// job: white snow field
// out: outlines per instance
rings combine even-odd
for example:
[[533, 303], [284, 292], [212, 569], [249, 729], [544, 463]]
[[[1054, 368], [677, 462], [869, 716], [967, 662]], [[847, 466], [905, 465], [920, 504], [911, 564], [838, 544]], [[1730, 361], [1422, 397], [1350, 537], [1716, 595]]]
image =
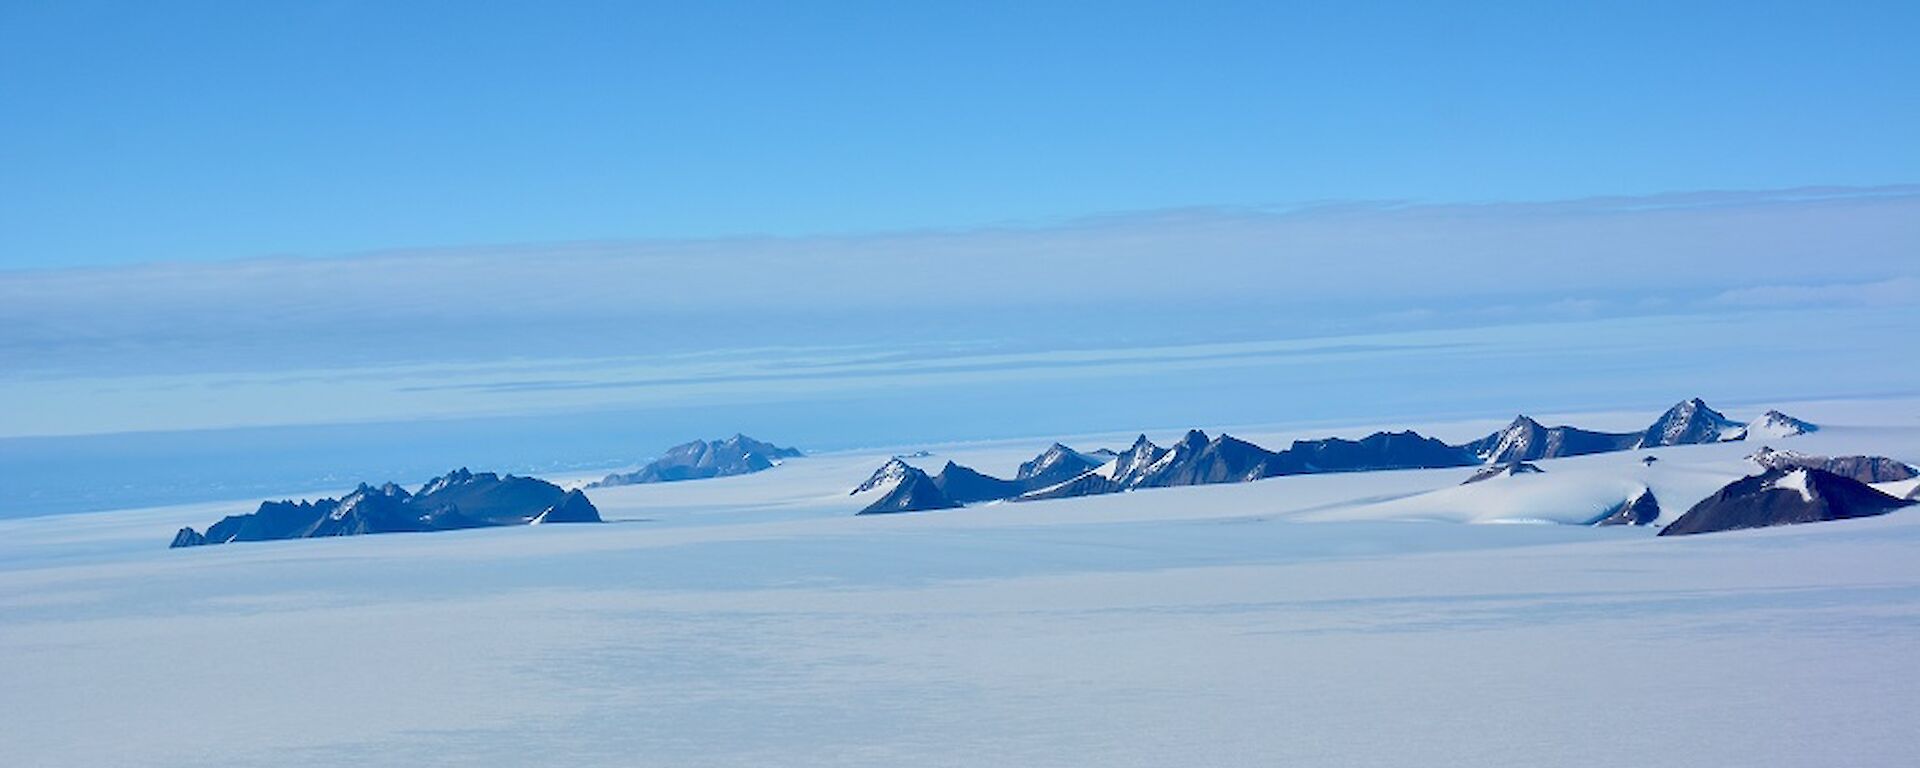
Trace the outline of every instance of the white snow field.
[[[1742, 460], [1760, 440], [1536, 462], [1547, 471], [1458, 486], [1471, 469], [1314, 476], [861, 518], [848, 492], [894, 451], [811, 456], [753, 476], [591, 491], [608, 523], [167, 548], [175, 528], [253, 509], [257, 501], [0, 521], [0, 766], [600, 765], [617, 766], [1911, 766], [1920, 752], [1920, 514], [1665, 539], [1644, 528], [1461, 523], [1587, 519], [1636, 488], [1651, 487], [1670, 520], [1725, 482], [1755, 470]], [[1920, 401], [1777, 403], [1728, 411], [1743, 420], [1775, 406], [1823, 429], [1763, 443], [1813, 454], [1875, 453], [1920, 461]], [[933, 471], [948, 457], [1003, 476], [1050, 441], [946, 446], [913, 463]], [[1543, 422], [1632, 429], [1654, 414], [1547, 415]], [[1360, 435], [1369, 430], [1229, 431], [1276, 449], [1293, 436]], [[1492, 431], [1501, 421], [1408, 426], [1455, 441]], [[1132, 435], [1103, 435], [1070, 444], [1121, 447]]]

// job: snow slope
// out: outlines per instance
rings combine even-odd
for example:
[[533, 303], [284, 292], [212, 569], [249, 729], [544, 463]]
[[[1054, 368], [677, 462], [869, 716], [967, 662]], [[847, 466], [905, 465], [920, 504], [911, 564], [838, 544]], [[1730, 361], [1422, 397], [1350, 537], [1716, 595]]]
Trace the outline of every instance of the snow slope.
[[[1446, 523], [1550, 518], [1645, 483], [1671, 517], [1737, 474], [1749, 444], [1678, 447], [1538, 462], [1545, 472], [1458, 486], [1473, 468], [1297, 477], [903, 515], [853, 517], [864, 501], [846, 494], [892, 452], [813, 456], [739, 478], [594, 490], [606, 523], [165, 549], [174, 528], [251, 508], [253, 501], [0, 522], [0, 765], [54, 765], [1265, 766], [1269, 765], [1686, 766], [1906, 765], [1920, 746], [1920, 670], [1908, 659], [1920, 633], [1920, 514], [1907, 509], [1880, 518], [1690, 537], [1653, 537], [1648, 529]], [[1920, 458], [1920, 406], [1895, 401], [1791, 407], [1824, 429], [1781, 442], [1799, 451]], [[955, 461], [1006, 475], [1049, 440], [938, 447], [916, 467]], [[1845, 716], [1780, 717], [1845, 701]], [[1470, 435], [1479, 424], [1408, 426]], [[1125, 445], [1096, 435], [1072, 446]], [[1269, 445], [1285, 434], [1243, 431]]]

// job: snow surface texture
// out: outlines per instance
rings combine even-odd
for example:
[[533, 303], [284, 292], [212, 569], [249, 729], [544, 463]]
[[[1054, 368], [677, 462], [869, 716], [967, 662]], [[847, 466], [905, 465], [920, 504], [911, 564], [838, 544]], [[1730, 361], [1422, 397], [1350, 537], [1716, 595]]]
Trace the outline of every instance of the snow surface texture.
[[[1751, 468], [1748, 445], [1724, 443], [1541, 461], [1543, 471], [1458, 486], [1472, 468], [1306, 476], [906, 515], [853, 517], [865, 500], [846, 493], [891, 452], [823, 455], [728, 479], [596, 490], [591, 497], [611, 523], [165, 549], [176, 527], [251, 509], [256, 501], [0, 521], [0, 765], [1268, 766], [1272, 765], [1679, 766], [1907, 765], [1920, 746], [1920, 668], [1910, 661], [1920, 629], [1920, 514], [1675, 538], [1640, 528], [1407, 522], [1574, 520], [1645, 485], [1670, 517]], [[1803, 453], [1920, 458], [1920, 402], [1790, 404], [1823, 429], [1789, 441]], [[921, 467], [954, 460], [1001, 474], [1046, 446], [1039, 441], [935, 447]], [[1451, 440], [1486, 433], [1492, 423], [1412, 425]], [[1329, 430], [1232, 431], [1269, 444]], [[1124, 445], [1131, 434], [1075, 437], [1071, 445]], [[1845, 701], [1843, 716], [1783, 716], [1828, 709]]]

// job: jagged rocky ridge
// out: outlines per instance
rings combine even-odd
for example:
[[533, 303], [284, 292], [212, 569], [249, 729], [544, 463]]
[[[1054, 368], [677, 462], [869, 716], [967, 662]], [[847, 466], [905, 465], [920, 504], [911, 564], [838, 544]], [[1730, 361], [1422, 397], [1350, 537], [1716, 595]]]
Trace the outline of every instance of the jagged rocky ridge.
[[1863, 483], [1874, 483], [1900, 481], [1920, 476], [1920, 469], [1888, 457], [1859, 455], [1832, 457], [1808, 455], [1790, 451], [1780, 451], [1764, 445], [1759, 451], [1746, 457], [1764, 469], [1782, 469], [1798, 467], [1818, 469], [1854, 479]]
[[803, 455], [797, 449], [784, 448], [739, 434], [730, 437], [711, 441], [697, 440], [672, 447], [661, 457], [634, 472], [613, 474], [593, 484], [588, 488], [650, 483], [669, 482], [746, 474], [771, 468], [785, 459]]
[[[1295, 442], [1287, 449], [1275, 452], [1225, 434], [1210, 438], [1204, 431], [1192, 430], [1170, 448], [1158, 446], [1142, 435], [1130, 446], [1102, 463], [1057, 443], [1021, 467], [1014, 480], [999, 479], [949, 461], [930, 483], [940, 496], [918, 495], [926, 509], [943, 509], [980, 501], [1001, 500], [1024, 501], [1115, 493], [1145, 488], [1242, 482], [1273, 476], [1371, 470], [1468, 466], [1479, 462], [1471, 453], [1413, 432], [1377, 433], [1357, 441], [1336, 438]], [[917, 470], [896, 459], [890, 461], [853, 492], [859, 494], [885, 487], [893, 492], [863, 511], [918, 511], [898, 508], [897, 490]], [[1060, 467], [1071, 467], [1078, 472], [1070, 475]]]
[[363, 484], [342, 498], [313, 501], [271, 501], [262, 503], [255, 513], [224, 517], [202, 533], [188, 526], [179, 530], [170, 546], [179, 547], [236, 542], [404, 532], [419, 532], [516, 525], [602, 522], [598, 511], [581, 491], [567, 491], [537, 478], [471, 472], [464, 467], [434, 479], [413, 494], [390, 482], [377, 487]]
[[[1212, 438], [1194, 429], [1168, 449], [1155, 445], [1143, 435], [1124, 451], [1083, 453], [1057, 443], [1021, 466], [1013, 480], [997, 478], [949, 461], [929, 483], [940, 495], [922, 494], [919, 498], [939, 509], [993, 500], [1028, 501], [1114, 493], [1146, 488], [1249, 481], [1287, 475], [1484, 465], [1507, 467], [1468, 480], [1540, 469], [1528, 461], [1644, 448], [1741, 440], [1750, 432], [1803, 434], [1818, 427], [1772, 410], [1750, 426], [1733, 421], [1695, 397], [1672, 406], [1643, 431], [1624, 433], [1597, 432], [1568, 426], [1547, 427], [1522, 414], [1501, 430], [1461, 445], [1452, 445], [1412, 432], [1379, 432], [1356, 441], [1337, 438], [1297, 441], [1282, 451], [1272, 451], [1225, 434]], [[911, 467], [895, 458], [853, 492], [859, 494], [883, 485], [897, 485]], [[1627, 516], [1622, 521], [1647, 524], [1646, 509], [1658, 507], [1649, 493], [1636, 507], [1632, 498], [1615, 511]]]
[[1696, 534], [1731, 530], [1828, 521], [1880, 515], [1915, 502], [1890, 496], [1854, 479], [1816, 468], [1789, 467], [1770, 469], [1763, 473], [1734, 481], [1694, 506], [1660, 532], [1662, 536]]

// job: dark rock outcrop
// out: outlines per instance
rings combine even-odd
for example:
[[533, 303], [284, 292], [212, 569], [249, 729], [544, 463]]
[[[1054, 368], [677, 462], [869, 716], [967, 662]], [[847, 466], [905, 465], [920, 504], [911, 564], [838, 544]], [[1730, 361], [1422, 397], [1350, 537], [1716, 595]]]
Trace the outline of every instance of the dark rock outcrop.
[[1610, 433], [1589, 431], [1567, 426], [1546, 427], [1524, 415], [1519, 415], [1506, 427], [1461, 447], [1490, 464], [1499, 464], [1618, 451], [1633, 447], [1642, 436], [1638, 433]]
[[571, 490], [559, 501], [532, 520], [531, 524], [586, 523], [602, 522], [598, 511], [580, 490]]
[[1650, 489], [1643, 488], [1593, 521], [1593, 526], [1612, 526], [1621, 525], [1644, 526], [1653, 524], [1660, 517], [1661, 509], [1657, 500]]
[[740, 434], [712, 441], [698, 440], [672, 447], [661, 457], [634, 472], [610, 475], [589, 487], [598, 487], [704, 479], [752, 473], [773, 467], [782, 460], [801, 456], [800, 451], [759, 441]]
[[1533, 464], [1525, 462], [1514, 463], [1497, 465], [1481, 468], [1461, 483], [1462, 485], [1485, 481], [1496, 477], [1541, 473], [1545, 471]]
[[1914, 503], [1885, 494], [1859, 481], [1819, 469], [1795, 467], [1770, 469], [1761, 474], [1736, 480], [1695, 505], [1660, 532], [1662, 536], [1695, 534], [1731, 530], [1828, 521], [1880, 515]]
[[428, 483], [413, 495], [391, 482], [378, 487], [363, 484], [342, 498], [313, 501], [272, 501], [262, 503], [254, 513], [229, 516], [211, 525], [203, 535], [187, 527], [176, 534], [171, 547], [179, 547], [238, 542], [408, 532], [421, 532], [551, 522], [601, 522], [598, 511], [580, 491], [565, 491], [550, 483], [533, 478], [471, 472], [463, 467]]
[[1789, 451], [1780, 451], [1764, 446], [1759, 451], [1747, 457], [1764, 469], [1802, 467], [1819, 469], [1848, 477], [1863, 483], [1891, 482], [1910, 479], [1920, 475], [1920, 469], [1888, 457], [1862, 455], [1829, 457], [1808, 455]]

